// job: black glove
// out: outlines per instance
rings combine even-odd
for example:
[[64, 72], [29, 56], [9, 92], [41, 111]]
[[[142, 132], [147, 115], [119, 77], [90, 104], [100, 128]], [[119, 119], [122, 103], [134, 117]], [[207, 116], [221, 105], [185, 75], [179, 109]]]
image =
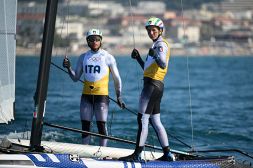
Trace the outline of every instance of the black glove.
[[159, 58], [158, 57], [156, 50], [152, 48], [150, 48], [149, 51], [148, 55], [154, 58], [155, 59]]
[[137, 49], [134, 48], [131, 54], [131, 57], [134, 59], [138, 59], [136, 58], [141, 56], [140, 55]]
[[117, 97], [117, 103], [120, 107], [120, 108], [124, 109], [125, 108], [125, 104], [122, 99], [121, 97]]
[[64, 58], [63, 62], [63, 66], [64, 68], [68, 68], [69, 69], [71, 65], [70, 60], [68, 58]]

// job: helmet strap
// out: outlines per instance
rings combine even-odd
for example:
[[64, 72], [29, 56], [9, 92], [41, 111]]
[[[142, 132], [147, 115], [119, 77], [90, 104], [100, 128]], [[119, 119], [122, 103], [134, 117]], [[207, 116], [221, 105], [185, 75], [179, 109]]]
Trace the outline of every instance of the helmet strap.
[[157, 38], [152, 41], [154, 42], [158, 40], [158, 39], [161, 35], [160, 33]]
[[159, 34], [162, 35], [163, 31], [163, 29], [161, 27], [159, 30]]

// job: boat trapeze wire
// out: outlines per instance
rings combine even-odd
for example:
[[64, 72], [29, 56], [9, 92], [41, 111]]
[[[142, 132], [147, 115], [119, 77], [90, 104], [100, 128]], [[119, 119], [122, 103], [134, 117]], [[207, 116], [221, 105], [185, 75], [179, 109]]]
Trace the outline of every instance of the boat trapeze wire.
[[[189, 99], [189, 103], [190, 119], [191, 133], [192, 139], [192, 143], [191, 147], [192, 149], [190, 150], [194, 151], [194, 132], [193, 119], [192, 102], [191, 91], [190, 74], [189, 61], [189, 57], [187, 53], [187, 73], [188, 89]], [[181, 0], [181, 13], [182, 17], [183, 31], [183, 44], [185, 43], [186, 31], [184, 19], [184, 14], [183, 1]]]
[[[193, 148], [191, 146], [181, 140], [177, 137], [169, 133], [168, 134], [168, 135], [175, 139], [182, 144], [189, 148]], [[52, 65], [66, 73], [69, 73], [64, 69], [52, 62], [51, 63]], [[135, 114], [133, 115], [138, 115], [138, 113], [132, 110], [127, 107], [124, 108], [129, 112]], [[111, 100], [117, 104], [117, 101], [109, 96], [108, 96], [110, 100]], [[85, 83], [83, 81], [79, 79], [80, 82]]]
[[[132, 141], [123, 139], [116, 137], [104, 135], [92, 132], [80, 130], [80, 129], [73, 128], [62, 126], [56, 124], [46, 123], [48, 122], [43, 122], [43, 126], [44, 125], [52, 127], [66, 130], [74, 132], [83, 133], [88, 134], [92, 136], [96, 136], [98, 137], [105, 138], [107, 139], [116, 141], [130, 144], [134, 144], [135, 146], [136, 142], [134, 141]], [[169, 150], [174, 153], [179, 154], [195, 157], [197, 157], [199, 156], [191, 153], [190, 153], [182, 151], [171, 149]], [[150, 149], [162, 150], [162, 148], [157, 146], [146, 144], [145, 143], [145, 147], [152, 148]]]
[[[195, 153], [201, 153], [220, 152], [236, 152], [246, 156], [252, 159], [253, 157], [247, 153], [238, 149], [219, 149], [200, 151], [202, 150], [196, 151], [198, 150], [194, 150], [187, 152], [171, 149], [172, 152], [178, 154], [182, 154], [184, 155], [196, 157], [200, 155], [196, 155]], [[122, 139], [115, 137], [108, 136], [96, 133], [86, 131], [78, 130], [80, 129], [70, 128], [53, 124], [51, 124], [44, 122], [44, 126], [45, 125], [61, 129], [63, 129], [75, 132], [90, 134], [90, 135], [97, 136], [113, 140], [131, 144], [135, 144], [135, 142], [133, 141]], [[177, 140], [186, 146], [190, 148], [192, 148], [191, 146], [185, 143], [176, 137], [170, 134], [169, 135]], [[160, 150], [163, 148], [155, 146], [147, 144], [145, 146], [149, 148]], [[51, 62], [52, 65], [66, 73], [68, 73], [68, 72], [59, 66]], [[126, 107], [125, 109], [129, 112], [133, 113], [133, 114], [137, 115], [137, 112], [134, 111]], [[109, 98], [109, 99], [116, 103], [117, 103], [117, 101], [110, 97]], [[83, 81], [79, 79], [79, 81], [83, 83]]]
[[131, 0], [129, 0], [130, 11], [131, 19], [131, 27], [132, 31], [133, 43], [133, 48], [135, 48], [135, 35], [134, 28], [133, 24], [134, 26], [133, 17], [133, 12]]
[[238, 149], [212, 149], [208, 150], [198, 150], [190, 153], [196, 153], [194, 152], [199, 153], [208, 153], [223, 152], [236, 152], [248, 157], [252, 159], [253, 159], [253, 156], [246, 152]]

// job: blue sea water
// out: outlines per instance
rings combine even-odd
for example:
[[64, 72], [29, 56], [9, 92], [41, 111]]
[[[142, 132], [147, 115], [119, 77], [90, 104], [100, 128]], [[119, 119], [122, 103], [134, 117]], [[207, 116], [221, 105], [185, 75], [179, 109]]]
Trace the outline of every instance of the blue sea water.
[[[165, 86], [164, 95], [161, 104], [161, 119], [169, 135], [170, 144], [171, 148], [181, 150], [191, 150], [186, 146], [173, 137], [176, 137], [196, 150], [231, 148], [235, 148], [249, 153], [253, 153], [253, 65], [253, 57], [175, 57], [171, 56], [168, 73], [165, 79]], [[66, 73], [51, 65], [46, 111], [44, 121], [60, 125], [76, 128], [81, 128], [79, 113], [79, 104], [82, 87], [82, 82], [73, 82]], [[2, 137], [6, 135], [13, 136], [29, 137], [34, 106], [33, 103], [33, 97], [36, 87], [39, 61], [39, 57], [26, 57], [18, 56], [16, 66], [16, 120], [9, 124], [8, 126], [0, 125], [0, 136]], [[116, 57], [123, 84], [123, 98], [128, 108], [133, 111], [137, 112], [138, 108], [138, 100], [142, 87], [142, 70], [136, 62], [128, 57]], [[110, 135], [113, 136], [135, 141], [137, 127], [136, 116], [127, 110], [122, 110], [111, 100], [108, 121], [108, 130]], [[76, 143], [81, 143], [81, 134], [44, 126], [43, 140], [47, 140]], [[149, 135], [147, 143], [159, 146], [156, 136], [152, 128], [150, 128]], [[63, 57], [53, 57], [51, 61], [60, 66], [61, 66]], [[110, 80], [110, 97], [115, 99], [115, 94], [112, 79]], [[108, 146], [121, 146], [126, 144], [110, 141]], [[78, 57], [69, 57], [74, 67]], [[97, 132], [96, 126], [94, 122], [92, 131]], [[97, 139], [93, 138], [92, 144], [98, 144]], [[13, 135], [14, 131], [19, 134]], [[129, 148], [134, 148], [130, 144]]]

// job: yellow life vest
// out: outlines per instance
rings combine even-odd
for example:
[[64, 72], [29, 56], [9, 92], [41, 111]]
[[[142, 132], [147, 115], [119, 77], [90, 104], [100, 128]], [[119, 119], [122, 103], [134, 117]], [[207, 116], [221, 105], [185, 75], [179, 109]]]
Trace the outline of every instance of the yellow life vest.
[[108, 60], [112, 60], [109, 58], [109, 54], [108, 54], [102, 50], [102, 51], [99, 52], [95, 54], [90, 54], [92, 53], [86, 54], [86, 55], [83, 60], [83, 67], [84, 79], [83, 94], [94, 95], [108, 95], [109, 73], [110, 72], [108, 64]]
[[[165, 39], [162, 39], [162, 41], [158, 41], [157, 44], [163, 42], [164, 42], [168, 49], [167, 53], [166, 54], [166, 68], [164, 69], [160, 68], [157, 64], [155, 60], [156, 59], [152, 59], [154, 58], [148, 55], [147, 59], [145, 63], [147, 65], [144, 69], [144, 77], [148, 77], [154, 79], [154, 80], [158, 80], [163, 81], [165, 76], [167, 72], [169, 59], [170, 55], [170, 51], [169, 44]], [[154, 47], [156, 47], [155, 45]]]

